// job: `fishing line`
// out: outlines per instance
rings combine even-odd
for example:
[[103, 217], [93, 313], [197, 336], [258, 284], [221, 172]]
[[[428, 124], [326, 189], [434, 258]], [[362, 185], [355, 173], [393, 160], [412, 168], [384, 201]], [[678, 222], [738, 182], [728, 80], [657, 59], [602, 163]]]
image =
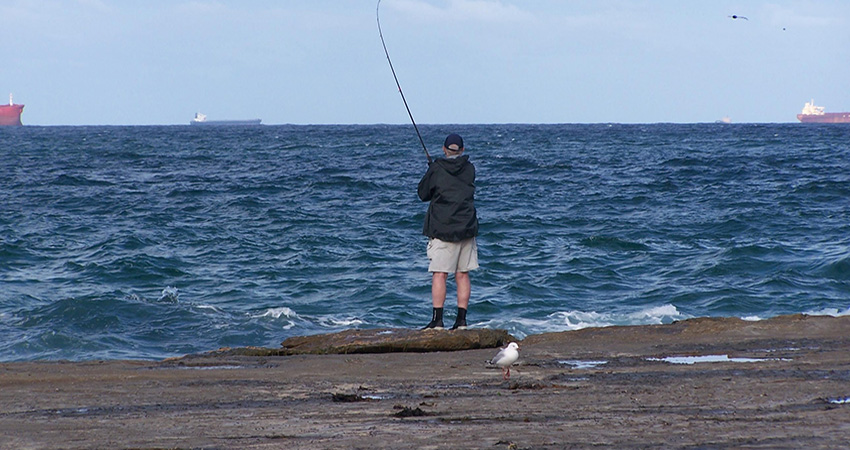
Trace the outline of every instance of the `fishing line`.
[[380, 0], [378, 0], [376, 8], [376, 16], [380, 39], [395, 81], [407, 112], [415, 130], [427, 158], [429, 164], [433, 161], [428, 151], [416, 124], [404, 95], [395, 72], [382, 34], [379, 15]]

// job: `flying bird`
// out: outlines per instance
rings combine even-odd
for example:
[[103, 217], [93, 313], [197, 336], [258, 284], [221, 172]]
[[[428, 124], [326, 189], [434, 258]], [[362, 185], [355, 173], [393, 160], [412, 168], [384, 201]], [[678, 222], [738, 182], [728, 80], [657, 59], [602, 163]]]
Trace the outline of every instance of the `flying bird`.
[[499, 366], [503, 372], [503, 379], [506, 380], [510, 378], [510, 366], [518, 359], [519, 355], [518, 351], [519, 345], [515, 342], [510, 342], [506, 348], [500, 350], [491, 361], [491, 364]]
[[739, 19], [748, 20], [748, 18], [744, 16], [735, 15], [731, 15], [727, 17], [729, 17], [733, 19]]

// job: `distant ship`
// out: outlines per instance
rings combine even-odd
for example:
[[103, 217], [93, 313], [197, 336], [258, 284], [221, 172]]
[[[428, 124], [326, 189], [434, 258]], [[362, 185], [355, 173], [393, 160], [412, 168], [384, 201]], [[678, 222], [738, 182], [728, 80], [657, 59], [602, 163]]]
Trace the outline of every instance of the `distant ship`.
[[814, 104], [814, 100], [806, 103], [801, 113], [796, 115], [799, 121], [805, 123], [850, 123], [850, 112], [830, 113], [824, 113], [824, 107], [816, 106]]
[[192, 125], [219, 126], [234, 126], [257, 125], [261, 125], [261, 119], [239, 120], [207, 120], [207, 116], [199, 112], [195, 114], [194, 119], [189, 123]]
[[21, 116], [24, 106], [23, 104], [14, 104], [13, 101], [12, 94], [9, 95], [9, 105], [0, 105], [0, 126], [22, 126]]

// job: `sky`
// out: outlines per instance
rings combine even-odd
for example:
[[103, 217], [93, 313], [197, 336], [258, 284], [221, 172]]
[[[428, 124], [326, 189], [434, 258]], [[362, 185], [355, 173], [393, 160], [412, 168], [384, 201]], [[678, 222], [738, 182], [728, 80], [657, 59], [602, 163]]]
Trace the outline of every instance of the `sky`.
[[[710, 0], [382, 0], [379, 10], [384, 39], [406, 99], [417, 124], [550, 123], [681, 123], [712, 122], [727, 117], [734, 123], [793, 122], [805, 103], [810, 100], [832, 112], [850, 111], [850, 0]], [[376, 21], [376, 0], [1, 0], [0, 99], [13, 92], [15, 103], [26, 104], [22, 120], [26, 125], [187, 125], [197, 111], [211, 119], [261, 119], [266, 124], [402, 124], [410, 123], [381, 44]]]

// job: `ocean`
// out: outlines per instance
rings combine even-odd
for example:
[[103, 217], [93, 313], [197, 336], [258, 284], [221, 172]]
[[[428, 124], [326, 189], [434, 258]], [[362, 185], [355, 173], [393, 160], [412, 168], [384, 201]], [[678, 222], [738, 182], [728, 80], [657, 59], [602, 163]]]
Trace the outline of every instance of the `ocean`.
[[[430, 284], [422, 225], [427, 205], [418, 200], [415, 187], [428, 165], [412, 125], [281, 126], [248, 127], [141, 126], [137, 127], [1, 127], [0, 137], [0, 361], [43, 360], [157, 359], [240, 346], [278, 347], [286, 337], [361, 328], [392, 327], [420, 328], [430, 320]], [[805, 124], [554, 124], [550, 125], [423, 125], [419, 127], [431, 153], [436, 156], [447, 133], [461, 133], [477, 170], [476, 201], [480, 221], [479, 252], [481, 268], [472, 273], [472, 294], [468, 319], [471, 327], [503, 328], [516, 336], [600, 326], [656, 324], [704, 316], [761, 320], [782, 314], [850, 315], [850, 126]], [[445, 320], [451, 323], [455, 315], [454, 284], [450, 281]]]

